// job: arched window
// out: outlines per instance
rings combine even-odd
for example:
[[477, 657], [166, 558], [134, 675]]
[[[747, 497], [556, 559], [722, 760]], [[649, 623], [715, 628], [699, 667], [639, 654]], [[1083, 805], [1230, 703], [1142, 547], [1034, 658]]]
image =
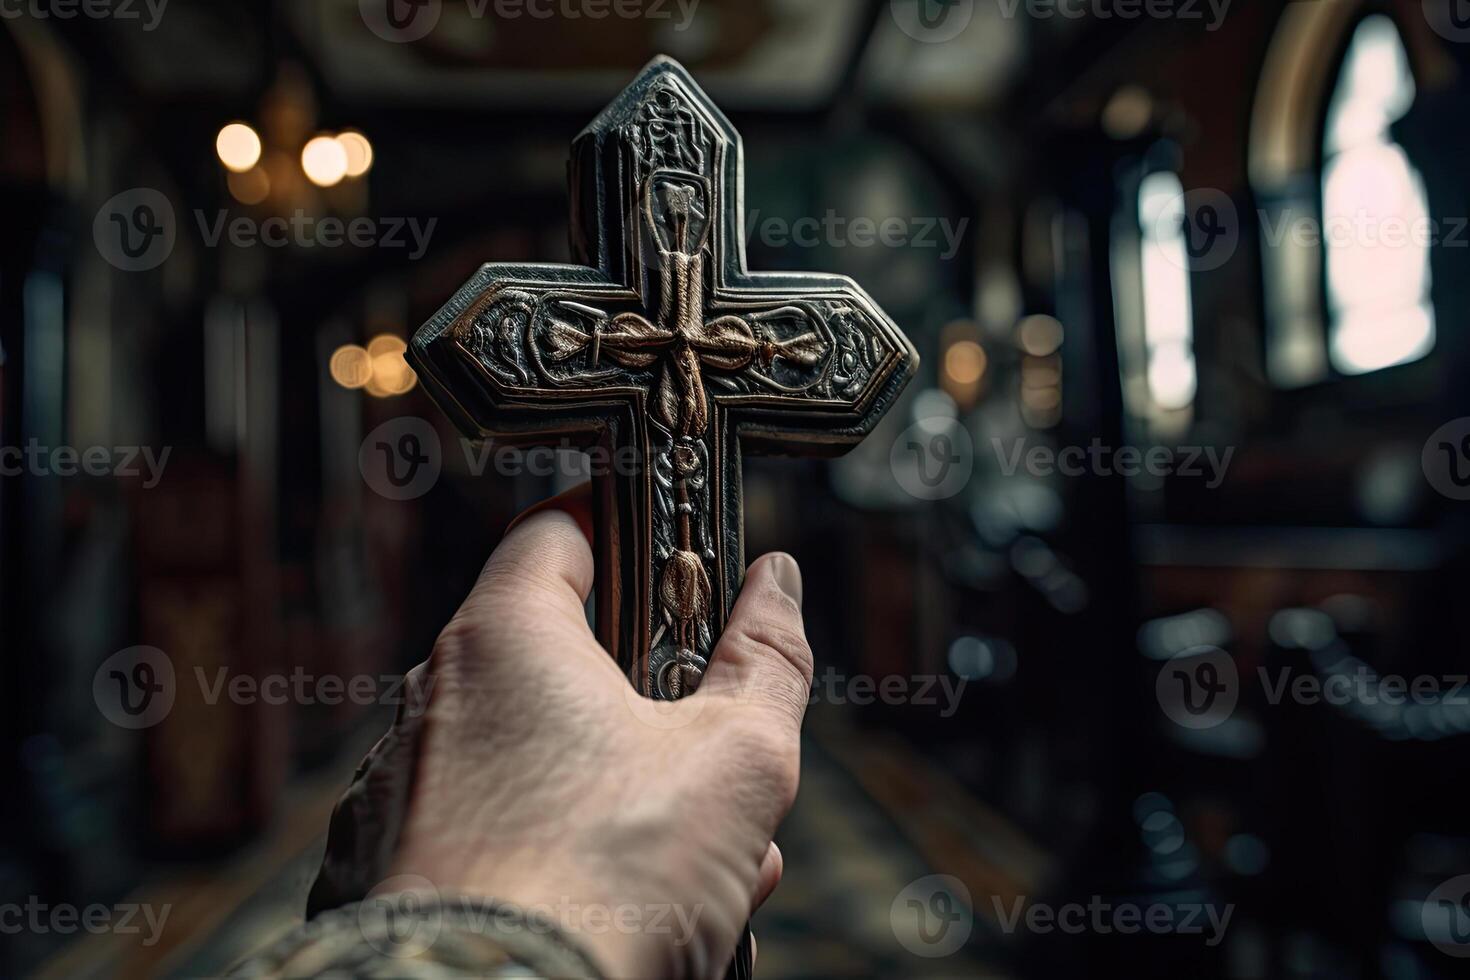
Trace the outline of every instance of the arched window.
[[[1283, 11], [1264, 62], [1252, 116], [1249, 171], [1260, 220], [1265, 297], [1265, 353], [1269, 376], [1280, 387], [1297, 387], [1347, 375], [1360, 375], [1419, 359], [1434, 349], [1435, 331], [1429, 264], [1433, 236], [1422, 179], [1392, 130], [1415, 102], [1416, 82], [1403, 36], [1388, 15], [1372, 12], [1370, 0], [1337, 0], [1329, 2], [1288, 4]], [[1433, 78], [1449, 69], [1432, 44], [1416, 47], [1412, 63]]]
[[1172, 163], [1155, 159], [1173, 156], [1163, 144], [1158, 144], [1147, 158], [1120, 172], [1120, 208], [1114, 216], [1110, 254], [1120, 368], [1124, 400], [1130, 419], [1152, 438], [1166, 439], [1187, 429], [1192, 420], [1198, 384], [1194, 340], [1193, 302], [1190, 275], [1191, 262], [1185, 224], [1185, 191]]
[[1328, 342], [1332, 366], [1342, 374], [1362, 374], [1422, 358], [1436, 342], [1429, 261], [1430, 229], [1427, 200], [1421, 177], [1389, 128], [1407, 113], [1415, 98], [1415, 84], [1398, 30], [1388, 17], [1377, 15], [1363, 19], [1353, 34], [1327, 111], [1323, 150], [1322, 203]]
[[1141, 231], [1142, 319], [1146, 366], [1145, 375], [1151, 402], [1158, 410], [1175, 411], [1189, 407], [1194, 401], [1197, 383], [1194, 344], [1192, 297], [1185, 237], [1184, 190], [1177, 174], [1169, 171], [1156, 171], [1143, 178], [1139, 191], [1138, 218]]

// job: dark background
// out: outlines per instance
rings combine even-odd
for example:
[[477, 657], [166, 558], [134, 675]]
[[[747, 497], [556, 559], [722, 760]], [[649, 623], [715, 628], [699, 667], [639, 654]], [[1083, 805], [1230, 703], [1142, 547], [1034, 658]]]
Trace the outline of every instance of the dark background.
[[[746, 466], [747, 551], [790, 550], [804, 565], [808, 630], [818, 657], [801, 799], [781, 834], [787, 881], [758, 919], [761, 976], [1445, 977], [1470, 953], [1470, 828], [1463, 806], [1470, 707], [1465, 650], [1467, 406], [1467, 13], [1463, 4], [1345, 0], [1165, 4], [902, 0], [719, 0], [637, 7], [642, 16], [508, 16], [455, 0], [400, 11], [440, 19], [416, 41], [374, 33], [374, 3], [180, 1], [93, 13], [28, 0], [0, 18], [0, 447], [169, 451], [161, 480], [0, 461], [0, 640], [4, 645], [0, 975], [216, 975], [298, 918], [330, 806], [392, 705], [203, 698], [194, 676], [389, 676], [422, 659], [513, 514], [581, 477], [480, 474], [395, 352], [482, 261], [566, 260], [566, 146], [655, 53], [680, 57], [745, 135], [751, 268], [842, 272], [857, 278], [915, 342], [925, 361], [904, 399], [864, 445], [838, 462], [751, 460]], [[179, 683], [172, 711], [137, 730], [110, 721], [108, 659], [143, 645], [162, 650]], [[437, 429], [440, 476], [410, 501], [387, 497], [368, 434], [409, 417]], [[234, 218], [370, 218], [373, 244], [208, 242], [219, 212]], [[1176, 464], [1207, 450], [1227, 468], [1126, 475], [1093, 461], [1067, 473], [1009, 460], [1021, 450], [1177, 448]], [[160, 936], [17, 927], [4, 910], [36, 905], [169, 908]], [[1430, 244], [1280, 239], [1281, 220], [1318, 222], [1362, 205], [1376, 221], [1432, 218], [1441, 233]], [[1013, 908], [1162, 908], [1176, 927], [1137, 931], [1009, 926]], [[371, 142], [371, 169], [320, 188], [302, 171], [302, 146], [349, 129]], [[131, 269], [115, 232], [158, 214], [164, 198], [174, 244], [149, 269]], [[233, 178], [215, 151], [219, 131], [246, 122], [264, 142], [260, 161]], [[1281, 680], [1340, 681], [1343, 697], [1275, 696]], [[433, 230], [421, 256], [380, 236], [407, 221]], [[1205, 907], [1231, 914], [1222, 938], [1182, 927]], [[1387, 675], [1420, 681], [1418, 698], [1382, 697]], [[860, 223], [892, 220], [902, 240], [873, 242]], [[816, 239], [779, 233], [805, 218]]]

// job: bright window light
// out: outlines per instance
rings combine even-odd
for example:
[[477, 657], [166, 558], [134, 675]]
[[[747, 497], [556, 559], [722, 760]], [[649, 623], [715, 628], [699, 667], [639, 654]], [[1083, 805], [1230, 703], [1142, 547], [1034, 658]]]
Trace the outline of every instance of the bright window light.
[[1142, 235], [1143, 326], [1147, 362], [1146, 377], [1151, 399], [1160, 409], [1175, 410], [1191, 406], [1198, 388], [1193, 343], [1192, 299], [1184, 222], [1184, 191], [1177, 174], [1160, 170], [1145, 177], [1139, 189], [1139, 219]]
[[1433, 349], [1436, 334], [1429, 255], [1432, 232], [1423, 180], [1401, 146], [1393, 141], [1389, 128], [1412, 106], [1416, 87], [1398, 31], [1387, 16], [1367, 17], [1356, 30], [1329, 108], [1324, 148], [1323, 195], [1323, 238], [1326, 256], [1330, 356], [1336, 368], [1346, 374], [1361, 374], [1420, 359]]

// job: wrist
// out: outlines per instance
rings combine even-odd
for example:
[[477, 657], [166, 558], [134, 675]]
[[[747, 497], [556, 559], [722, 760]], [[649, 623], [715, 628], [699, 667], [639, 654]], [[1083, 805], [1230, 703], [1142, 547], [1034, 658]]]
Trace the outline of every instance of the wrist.
[[[596, 834], [569, 833], [556, 842], [536, 838], [509, 840], [500, 835], [459, 841], [459, 847], [449, 848], [443, 835], [415, 834], [399, 851], [394, 870], [401, 875], [422, 875], [446, 893], [492, 896], [555, 924], [558, 930], [588, 952], [604, 975], [611, 977], [702, 977], [711, 973], [710, 961], [722, 955], [719, 923], [728, 918], [722, 905], [739, 906], [738, 920], [730, 928], [738, 933], [749, 907], [749, 896], [719, 875], [714, 886], [701, 874], [693, 884], [693, 863], [652, 851], [648, 843], [661, 840], [659, 832], [648, 825], [620, 825], [616, 833], [605, 826]], [[587, 843], [593, 836], [602, 842], [595, 847]], [[623, 847], [609, 842], [614, 837], [623, 841]]]
[[701, 909], [690, 912], [669, 903], [643, 903], [600, 882], [549, 875], [532, 879], [487, 878], [481, 883], [462, 886], [471, 893], [492, 894], [522, 910], [531, 920], [552, 924], [559, 934], [586, 952], [603, 976], [611, 978], [684, 977], [708, 973], [699, 965], [702, 938], [698, 930]]
[[470, 896], [445, 896], [432, 889], [403, 891], [377, 890], [360, 902], [324, 911], [261, 953], [233, 969], [232, 976], [397, 975], [407, 977], [486, 976], [534, 976], [603, 978], [599, 963], [584, 948], [556, 928], [555, 924], [508, 903]]

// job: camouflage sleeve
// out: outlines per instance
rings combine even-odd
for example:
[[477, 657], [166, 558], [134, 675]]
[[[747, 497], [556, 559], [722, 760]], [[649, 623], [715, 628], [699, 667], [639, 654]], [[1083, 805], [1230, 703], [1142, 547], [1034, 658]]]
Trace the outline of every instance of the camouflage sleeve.
[[363, 977], [436, 978], [468, 976], [497, 977], [596, 978], [602, 976], [587, 955], [565, 937], [547, 919], [489, 899], [402, 892], [380, 895], [319, 914], [262, 952], [240, 964], [231, 975], [249, 977]]

